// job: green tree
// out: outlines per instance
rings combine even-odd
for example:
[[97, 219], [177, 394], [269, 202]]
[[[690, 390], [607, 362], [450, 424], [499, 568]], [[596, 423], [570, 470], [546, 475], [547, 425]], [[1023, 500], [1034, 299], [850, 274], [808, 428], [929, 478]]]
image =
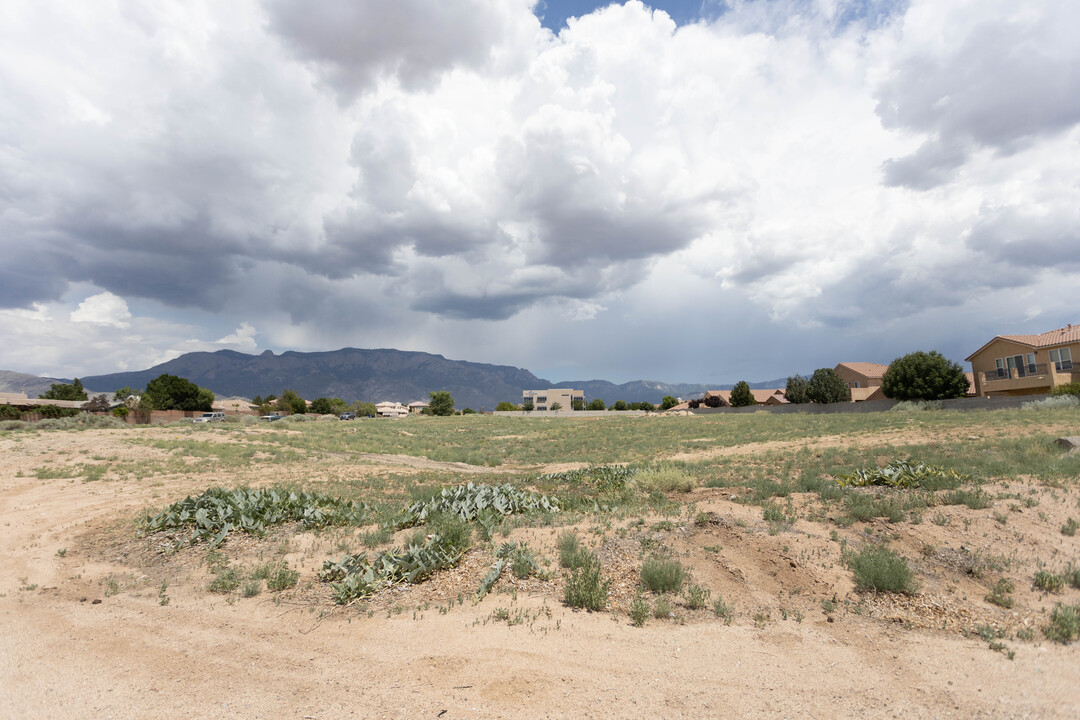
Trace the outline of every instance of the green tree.
[[373, 403], [358, 401], [352, 405], [353, 412], [359, 417], [377, 417], [377, 409]]
[[746, 381], [738, 381], [735, 385], [730, 395], [730, 403], [732, 407], [745, 407], [757, 404], [749, 386]]
[[585, 409], [585, 403], [583, 399], [579, 398], [572, 399], [571, 406], [572, 410], [577, 411], [581, 411]]
[[334, 414], [334, 407], [330, 398], [322, 397], [312, 401], [310, 408], [311, 412], [317, 414]]
[[669, 395], [663, 397], [660, 406], [662, 410], [666, 411], [679, 404], [678, 398]]
[[841, 402], [850, 402], [851, 394], [846, 382], [831, 368], [816, 369], [807, 384], [807, 395], [811, 402], [822, 404]]
[[794, 376], [788, 377], [785, 392], [785, 398], [791, 403], [798, 404], [802, 404], [810, 402], [808, 391], [808, 380], [804, 377], [798, 374]]
[[470, 407], [465, 407], [461, 412], [462, 415], [474, 414], [478, 413]]
[[260, 395], [256, 395], [252, 400], [251, 405], [261, 406], [264, 402]]
[[71, 384], [58, 383], [50, 385], [50, 389], [39, 396], [42, 399], [46, 399], [70, 401], [89, 400], [80, 380], [76, 377]]
[[507, 411], [513, 411], [517, 410], [517, 407], [511, 403], [506, 401], [503, 401], [498, 403], [495, 409], [500, 412]]
[[294, 414], [305, 414], [307, 411], [307, 404], [298, 393], [290, 389], [285, 389], [280, 397], [278, 397], [276, 402], [278, 410], [284, 412], [290, 412]]
[[[143, 394], [143, 398], [147, 399], [152, 409], [161, 410], [210, 411], [214, 397], [213, 393], [208, 390], [203, 389], [186, 379], [168, 374], [163, 374], [149, 382]], [[143, 410], [141, 402], [139, 408]]]
[[606, 406], [603, 400], [597, 397], [588, 404], [588, 410], [595, 411], [602, 411], [606, 410]]
[[126, 386], [122, 388], [117, 390], [114, 394], [113, 400], [115, 401], [122, 402], [126, 401], [129, 397], [132, 397], [135, 393], [130, 387]]
[[430, 400], [428, 409], [432, 415], [439, 416], [450, 416], [454, 414], [454, 400], [448, 391], [434, 391], [429, 394]]
[[882, 378], [882, 390], [886, 397], [898, 400], [939, 400], [962, 397], [966, 394], [969, 384], [963, 369], [958, 363], [952, 362], [936, 351], [925, 352], [917, 351], [894, 360], [889, 366]]
[[531, 399], [527, 399], [523, 401], [521, 410], [528, 412], [533, 411], [535, 406], [533, 401]]
[[552, 411], [557, 411], [562, 409], [562, 404], [556, 401], [551, 404], [550, 409]]
[[613, 410], [618, 411], [624, 411], [628, 410], [628, 404], [622, 400], [617, 400], [612, 407]]
[[647, 412], [655, 412], [657, 407], [648, 401], [644, 401], [638, 404], [638, 409], [643, 410]]
[[104, 412], [109, 410], [110, 406], [107, 397], [103, 394], [101, 394], [96, 396], [83, 405], [81, 409], [92, 412]]

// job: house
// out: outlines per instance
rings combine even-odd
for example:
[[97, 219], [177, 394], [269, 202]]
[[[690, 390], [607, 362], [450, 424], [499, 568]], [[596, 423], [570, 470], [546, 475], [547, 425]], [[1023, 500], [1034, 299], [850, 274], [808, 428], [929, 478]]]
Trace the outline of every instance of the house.
[[[785, 397], [783, 389], [752, 389], [749, 389], [757, 404], [766, 405], [778, 405], [789, 404], [789, 401]], [[702, 404], [708, 406], [707, 399], [714, 397], [720, 398], [720, 407], [727, 407], [731, 406], [730, 398], [732, 390], [722, 390], [720, 391], [706, 391]]]
[[35, 407], [50, 405], [67, 409], [80, 409], [94, 396], [88, 396], [89, 400], [80, 400], [72, 401], [35, 398], [29, 398], [25, 393], [0, 393], [0, 405], [9, 405], [20, 408], [24, 410], [29, 410]]
[[522, 405], [531, 403], [535, 411], [548, 411], [557, 409], [553, 407], [557, 402], [560, 410], [570, 410], [574, 408], [574, 403], [580, 403], [580, 407], [584, 410], [585, 402], [585, 391], [563, 388], [558, 389], [536, 390], [524, 390], [522, 396]]
[[976, 395], [985, 397], [1049, 393], [1057, 386], [1080, 381], [1080, 368], [1074, 367], [1074, 357], [1080, 362], [1080, 325], [1069, 325], [1065, 327], [1035, 335], [998, 335], [965, 359], [972, 365]]
[[418, 414], [422, 413], [424, 409], [429, 407], [428, 403], [421, 401], [416, 401], [409, 404], [408, 407], [408, 412], [414, 414]]
[[399, 402], [383, 401], [375, 405], [379, 417], [394, 418], [401, 418], [406, 416], [410, 413], [408, 407]]
[[885, 397], [881, 389], [883, 375], [889, 366], [871, 362], [841, 362], [833, 369], [844, 381], [850, 389], [853, 402], [884, 399]]

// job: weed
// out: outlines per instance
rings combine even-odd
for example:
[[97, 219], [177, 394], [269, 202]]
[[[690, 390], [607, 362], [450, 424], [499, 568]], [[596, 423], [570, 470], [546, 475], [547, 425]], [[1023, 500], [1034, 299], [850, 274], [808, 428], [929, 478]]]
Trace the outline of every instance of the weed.
[[1035, 575], [1033, 581], [1034, 588], [1050, 593], [1059, 593], [1065, 588], [1065, 577], [1062, 575], [1057, 575], [1044, 570], [1040, 570]]
[[241, 582], [239, 574], [234, 568], [222, 568], [215, 576], [208, 586], [208, 591], [221, 594], [229, 594], [238, 588]]
[[702, 609], [706, 607], [711, 596], [710, 590], [696, 584], [692, 584], [687, 588], [685, 596], [685, 603], [688, 608], [694, 610]]
[[655, 606], [653, 613], [655, 618], [660, 619], [667, 619], [673, 616], [673, 608], [669, 599], [665, 596], [661, 596], [656, 599]]
[[932, 518], [932, 522], [936, 525], [943, 527], [949, 526], [951, 523], [951, 518], [939, 512]]
[[588, 559], [589, 551], [581, 546], [579, 537], [573, 531], [564, 531], [557, 537], [557, 546], [559, 553], [559, 563], [561, 568], [568, 569], [573, 569], [581, 567]]
[[291, 569], [284, 562], [270, 573], [267, 579], [267, 586], [269, 590], [276, 592], [288, 589], [293, 587], [298, 583], [299, 577], [299, 572]]
[[694, 524], [699, 527], [704, 527], [708, 525], [711, 521], [711, 514], [705, 511], [701, 511], [697, 512], [694, 518]]
[[629, 613], [632, 624], [636, 627], [640, 627], [644, 626], [650, 611], [648, 603], [638, 594], [631, 603]]
[[105, 588], [104, 593], [106, 597], [118, 594], [120, 590], [119, 583], [114, 579], [110, 578], [105, 581]]
[[360, 537], [361, 542], [366, 546], [370, 548], [375, 548], [388, 542], [392, 536], [391, 530], [385, 527], [381, 527], [376, 530], [363, 533]]
[[971, 490], [959, 489], [946, 493], [941, 499], [942, 504], [947, 505], [964, 505], [973, 510], [988, 508], [992, 504], [989, 495], [984, 491], [980, 489]]
[[1043, 630], [1045, 636], [1051, 641], [1066, 644], [1074, 640], [1080, 639], [1080, 603], [1073, 605], [1065, 605], [1058, 602], [1051, 614], [1049, 623]]
[[602, 579], [600, 561], [593, 552], [585, 551], [577, 567], [570, 571], [566, 579], [564, 599], [567, 606], [596, 611], [603, 610], [607, 603], [610, 581]]
[[858, 554], [852, 554], [846, 559], [853, 571], [856, 584], [859, 589], [877, 591], [910, 594], [914, 593], [915, 587], [906, 559], [883, 546], [871, 544]]
[[985, 597], [986, 601], [997, 606], [1008, 609], [1014, 607], [1014, 599], [1010, 596], [1014, 589], [1014, 585], [1012, 581], [1006, 578], [1001, 578], [997, 582], [989, 594]]
[[65, 548], [61, 548], [56, 551], [56, 556], [61, 557], [61, 558], [65, 557], [67, 553], [67, 549]]
[[1068, 518], [1065, 524], [1062, 525], [1060, 530], [1061, 534], [1070, 537], [1075, 536], [1078, 529], [1080, 529], [1080, 522], [1073, 518]]
[[242, 596], [245, 598], [249, 598], [254, 597], [260, 594], [262, 590], [262, 584], [260, 580], [252, 579], [245, 582], [242, 589]]
[[646, 588], [658, 594], [669, 592], [678, 593], [682, 588], [685, 577], [685, 570], [681, 562], [674, 558], [665, 558], [654, 554], [645, 560], [640, 571], [641, 581]]
[[686, 493], [691, 491], [697, 484], [695, 478], [684, 470], [667, 467], [654, 469], [639, 472], [636, 476], [635, 480], [638, 487], [645, 493], [658, 492], [673, 492]]
[[831, 599], [823, 599], [821, 603], [823, 610], [827, 615], [831, 615], [836, 610], [837, 606], [837, 599], [835, 593]]
[[726, 602], [721, 595], [712, 604], [712, 609], [715, 615], [723, 620], [726, 624], [730, 625], [734, 619], [735, 613], [734, 607]]

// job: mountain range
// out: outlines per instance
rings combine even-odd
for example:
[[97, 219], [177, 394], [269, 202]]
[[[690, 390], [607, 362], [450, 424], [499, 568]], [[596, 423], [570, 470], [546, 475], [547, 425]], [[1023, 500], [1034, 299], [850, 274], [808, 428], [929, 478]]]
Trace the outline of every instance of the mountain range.
[[[142, 371], [116, 373], [79, 378], [87, 389], [111, 392], [124, 386], [139, 389], [163, 373], [183, 377], [222, 396], [254, 397], [280, 393], [289, 388], [306, 398], [338, 397], [348, 402], [395, 400], [407, 403], [427, 399], [431, 391], [450, 391], [458, 408], [491, 409], [500, 401], [520, 402], [523, 389], [573, 388], [585, 391], [587, 400], [599, 398], [609, 405], [618, 400], [659, 403], [665, 395], [687, 398], [703, 393], [708, 389], [731, 389], [726, 385], [678, 384], [642, 380], [619, 384], [601, 380], [550, 382], [518, 367], [451, 360], [435, 354], [400, 350], [343, 348], [335, 351], [246, 354], [228, 350], [189, 353]], [[36, 395], [48, 389], [49, 384], [65, 380], [0, 371], [0, 389]], [[785, 379], [751, 384], [751, 387], [783, 387]]]

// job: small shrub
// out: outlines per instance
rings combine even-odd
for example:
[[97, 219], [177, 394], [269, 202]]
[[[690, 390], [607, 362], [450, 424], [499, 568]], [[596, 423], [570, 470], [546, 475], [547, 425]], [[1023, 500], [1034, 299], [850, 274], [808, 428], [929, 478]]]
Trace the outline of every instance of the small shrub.
[[660, 596], [655, 603], [655, 608], [653, 612], [655, 618], [660, 619], [667, 619], [671, 617], [673, 613], [673, 609], [669, 599], [665, 596]]
[[1012, 581], [1006, 578], [1000, 578], [989, 594], [985, 597], [986, 601], [1006, 609], [1014, 607], [1014, 601], [1011, 595], [1014, 589], [1014, 585]]
[[283, 563], [271, 572], [267, 579], [267, 587], [272, 591], [282, 591], [293, 587], [297, 584], [299, 577], [299, 572], [295, 570], [290, 569], [286, 563]]
[[642, 491], [647, 493], [655, 491], [688, 493], [695, 488], [697, 484], [694, 477], [681, 469], [665, 467], [638, 472], [635, 479], [638, 486]]
[[569, 607], [581, 608], [593, 611], [599, 611], [604, 609], [607, 603], [610, 581], [602, 579], [600, 562], [594, 553], [585, 551], [580, 565], [567, 574], [564, 597], [565, 602]]
[[567, 569], [575, 569], [581, 567], [588, 559], [589, 551], [581, 546], [579, 537], [573, 531], [565, 531], [558, 536], [557, 543], [559, 554], [559, 561], [560, 567]]
[[731, 605], [725, 602], [721, 595], [713, 604], [712, 609], [715, 615], [723, 620], [726, 624], [730, 625], [734, 618], [734, 607]]
[[694, 518], [694, 524], [699, 527], [704, 527], [708, 525], [711, 521], [711, 514], [705, 511], [701, 511], [697, 512]]
[[973, 510], [988, 508], [991, 504], [991, 500], [988, 494], [980, 489], [970, 490], [959, 489], [946, 493], [941, 499], [942, 505], [964, 505]]
[[650, 612], [649, 604], [639, 595], [632, 601], [629, 612], [632, 624], [636, 627], [640, 627], [644, 626]]
[[1065, 585], [1065, 577], [1061, 575], [1056, 575], [1047, 571], [1043, 570], [1037, 572], [1034, 577], [1033, 584], [1036, 589], [1051, 593], [1057, 593], [1064, 589]]
[[854, 574], [856, 584], [859, 589], [886, 592], [910, 594], [914, 592], [915, 587], [906, 559], [883, 546], [874, 545], [866, 548], [860, 553], [851, 555], [848, 560]]
[[681, 590], [685, 577], [685, 569], [679, 560], [672, 558], [664, 558], [653, 554], [643, 562], [640, 574], [643, 585], [648, 589], [659, 594], [668, 592], [677, 593]]
[[262, 586], [261, 581], [253, 579], [246, 582], [245, 583], [242, 590], [242, 596], [246, 598], [254, 597], [260, 594], [262, 590]]
[[232, 568], [224, 568], [219, 571], [208, 587], [209, 591], [221, 594], [228, 594], [236, 590], [240, 584], [240, 577], [236, 570]]
[[686, 591], [685, 598], [686, 605], [689, 609], [696, 610], [702, 609], [706, 607], [711, 596], [711, 590], [698, 585], [694, 584], [688, 587]]
[[1049, 623], [1044, 629], [1044, 634], [1050, 641], [1066, 644], [1072, 641], [1080, 639], [1080, 603], [1073, 605], [1066, 605], [1058, 603], [1051, 614]]
[[1031, 411], [1059, 409], [1073, 408], [1080, 407], [1080, 398], [1075, 395], [1067, 394], [1042, 399], [1035, 401], [1023, 403], [1020, 409]]
[[1077, 530], [1080, 529], [1080, 522], [1073, 518], [1069, 518], [1062, 526], [1060, 530], [1062, 535], [1071, 537], [1076, 535]]

